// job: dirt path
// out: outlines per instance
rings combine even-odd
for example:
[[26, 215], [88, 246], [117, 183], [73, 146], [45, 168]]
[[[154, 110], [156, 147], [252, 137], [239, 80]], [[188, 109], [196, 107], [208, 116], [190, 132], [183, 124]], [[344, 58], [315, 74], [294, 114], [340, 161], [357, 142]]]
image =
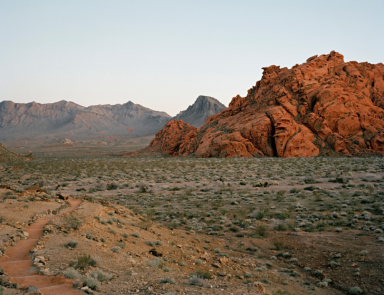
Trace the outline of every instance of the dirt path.
[[26, 230], [29, 234], [29, 239], [19, 241], [18, 244], [5, 253], [6, 257], [0, 258], [0, 265], [4, 270], [5, 273], [12, 277], [11, 281], [14, 283], [20, 284], [27, 287], [32, 285], [40, 290], [45, 295], [67, 294], [66, 295], [84, 294], [80, 292], [72, 289], [72, 280], [59, 276], [54, 276], [50, 277], [41, 275], [30, 269], [32, 265], [32, 261], [29, 253], [36, 244], [42, 235], [44, 226], [51, 220], [57, 217], [70, 212], [77, 208], [81, 204], [81, 200], [68, 198], [68, 200], [71, 206], [66, 210], [58, 215], [38, 220]]

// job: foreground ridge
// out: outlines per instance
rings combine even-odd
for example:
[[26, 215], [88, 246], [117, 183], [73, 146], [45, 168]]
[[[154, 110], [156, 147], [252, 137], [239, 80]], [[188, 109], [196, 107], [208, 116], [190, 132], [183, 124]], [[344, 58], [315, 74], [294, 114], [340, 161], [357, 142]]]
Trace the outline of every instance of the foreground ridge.
[[246, 158], [259, 156], [304, 157], [346, 155], [384, 154], [384, 65], [380, 63], [375, 65], [366, 62], [360, 63], [353, 61], [345, 63], [342, 55], [332, 50], [331, 54], [310, 57], [304, 64], [294, 66], [290, 69], [272, 66], [264, 68], [262, 79], [251, 88], [245, 97], [235, 96], [227, 109], [208, 118], [206, 124], [198, 129], [182, 121], [171, 120], [156, 136], [149, 147], [137, 153], [156, 152], [171, 156], [182, 156], [193, 155], [199, 157], [242, 157]]
[[0, 258], [0, 265], [11, 278], [11, 282], [17, 284], [27, 287], [32, 285], [46, 295], [64, 294], [73, 295], [82, 293], [76, 290], [72, 289], [73, 280], [64, 278], [63, 276], [46, 276], [38, 274], [31, 269], [32, 265], [32, 261], [29, 255], [30, 252], [38, 242], [43, 233], [43, 229], [46, 224], [53, 219], [64, 214], [70, 213], [74, 210], [81, 204], [81, 200], [77, 199], [68, 198], [68, 202], [70, 203], [70, 207], [62, 213], [58, 215], [38, 220], [29, 227], [26, 231], [28, 234], [28, 239], [20, 241], [17, 245], [13, 247], [7, 252], [3, 258]]

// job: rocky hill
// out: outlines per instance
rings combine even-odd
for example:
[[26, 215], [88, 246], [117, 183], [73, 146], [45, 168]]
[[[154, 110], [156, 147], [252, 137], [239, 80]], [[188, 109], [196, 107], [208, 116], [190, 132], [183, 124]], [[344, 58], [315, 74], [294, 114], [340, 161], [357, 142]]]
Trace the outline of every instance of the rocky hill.
[[23, 138], [37, 134], [43, 134], [47, 135], [52, 134], [56, 136], [63, 135], [69, 135], [75, 138], [82, 138], [100, 133], [107, 135], [121, 135], [131, 133], [132, 135], [141, 136], [148, 134], [153, 134], [160, 130], [171, 118], [167, 113], [152, 110], [131, 102], [125, 104], [107, 105], [100, 105], [84, 107], [71, 102], [63, 101], [47, 104], [41, 104], [33, 102], [25, 104], [8, 101], [4, 101], [0, 103], [0, 139], [19, 137]]
[[227, 107], [216, 99], [212, 97], [206, 96], [199, 96], [193, 105], [189, 106], [186, 110], [181, 112], [172, 119], [181, 120], [195, 127], [199, 127], [205, 124], [207, 118], [211, 116], [220, 112]]
[[15, 152], [7, 148], [2, 144], [0, 142], [0, 163], [19, 162], [29, 161], [33, 158], [31, 152], [30, 154], [26, 156]]
[[265, 68], [261, 79], [250, 89], [245, 97], [235, 96], [228, 108], [208, 119], [206, 124], [199, 129], [177, 120], [170, 121], [143, 152], [158, 152], [173, 156], [194, 155], [200, 157], [244, 157], [267, 156], [290, 157], [308, 157], [332, 155], [354, 155], [376, 153], [384, 154], [384, 67], [382, 63], [376, 64], [352, 62], [344, 62], [343, 55], [333, 51], [329, 54], [311, 57], [304, 63], [288, 69], [273, 65]]

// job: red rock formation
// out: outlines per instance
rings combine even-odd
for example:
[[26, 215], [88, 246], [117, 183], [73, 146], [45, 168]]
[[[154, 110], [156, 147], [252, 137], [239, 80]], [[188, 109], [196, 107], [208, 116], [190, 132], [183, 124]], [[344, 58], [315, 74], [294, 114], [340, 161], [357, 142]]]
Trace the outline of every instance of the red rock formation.
[[384, 153], [384, 65], [352, 62], [345, 63], [341, 54], [334, 51], [327, 55], [313, 56], [301, 65], [296, 65], [291, 69], [272, 66], [264, 68], [263, 77], [248, 92], [246, 97], [235, 96], [228, 108], [219, 113], [208, 118], [205, 125], [197, 129], [181, 121], [171, 121], [159, 132], [146, 150], [176, 156], [185, 156], [191, 154], [200, 157], [243, 157], [266, 156], [293, 157], [309, 157], [321, 155], [335, 155], [339, 154], [352, 155], [371, 153]]
[[190, 149], [184, 145], [181, 147], [182, 144], [193, 140], [196, 134], [196, 128], [186, 123], [181, 120], [173, 120], [166, 124], [164, 128], [156, 134], [155, 138], [151, 142], [148, 151], [155, 152], [162, 151], [162, 153], [167, 154], [171, 156], [176, 156], [182, 154], [188, 154], [193, 152], [193, 149]]

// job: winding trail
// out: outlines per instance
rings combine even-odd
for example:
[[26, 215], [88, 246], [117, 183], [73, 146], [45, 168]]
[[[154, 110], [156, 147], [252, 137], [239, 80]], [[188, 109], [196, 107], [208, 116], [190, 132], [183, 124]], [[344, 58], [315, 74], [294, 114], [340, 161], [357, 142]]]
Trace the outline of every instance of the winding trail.
[[9, 275], [12, 279], [10, 280], [14, 283], [20, 284], [27, 287], [32, 285], [40, 290], [45, 295], [72, 295], [84, 294], [72, 288], [73, 280], [64, 278], [63, 276], [44, 276], [30, 270], [32, 263], [29, 253], [36, 244], [42, 235], [44, 226], [51, 220], [68, 213], [74, 210], [81, 204], [81, 200], [69, 198], [68, 201], [71, 206], [63, 212], [57, 215], [51, 217], [38, 220], [26, 230], [29, 234], [29, 238], [25, 240], [20, 240], [16, 246], [12, 247], [9, 251], [4, 254], [7, 256], [0, 258], [0, 267], [2, 267], [5, 273]]

